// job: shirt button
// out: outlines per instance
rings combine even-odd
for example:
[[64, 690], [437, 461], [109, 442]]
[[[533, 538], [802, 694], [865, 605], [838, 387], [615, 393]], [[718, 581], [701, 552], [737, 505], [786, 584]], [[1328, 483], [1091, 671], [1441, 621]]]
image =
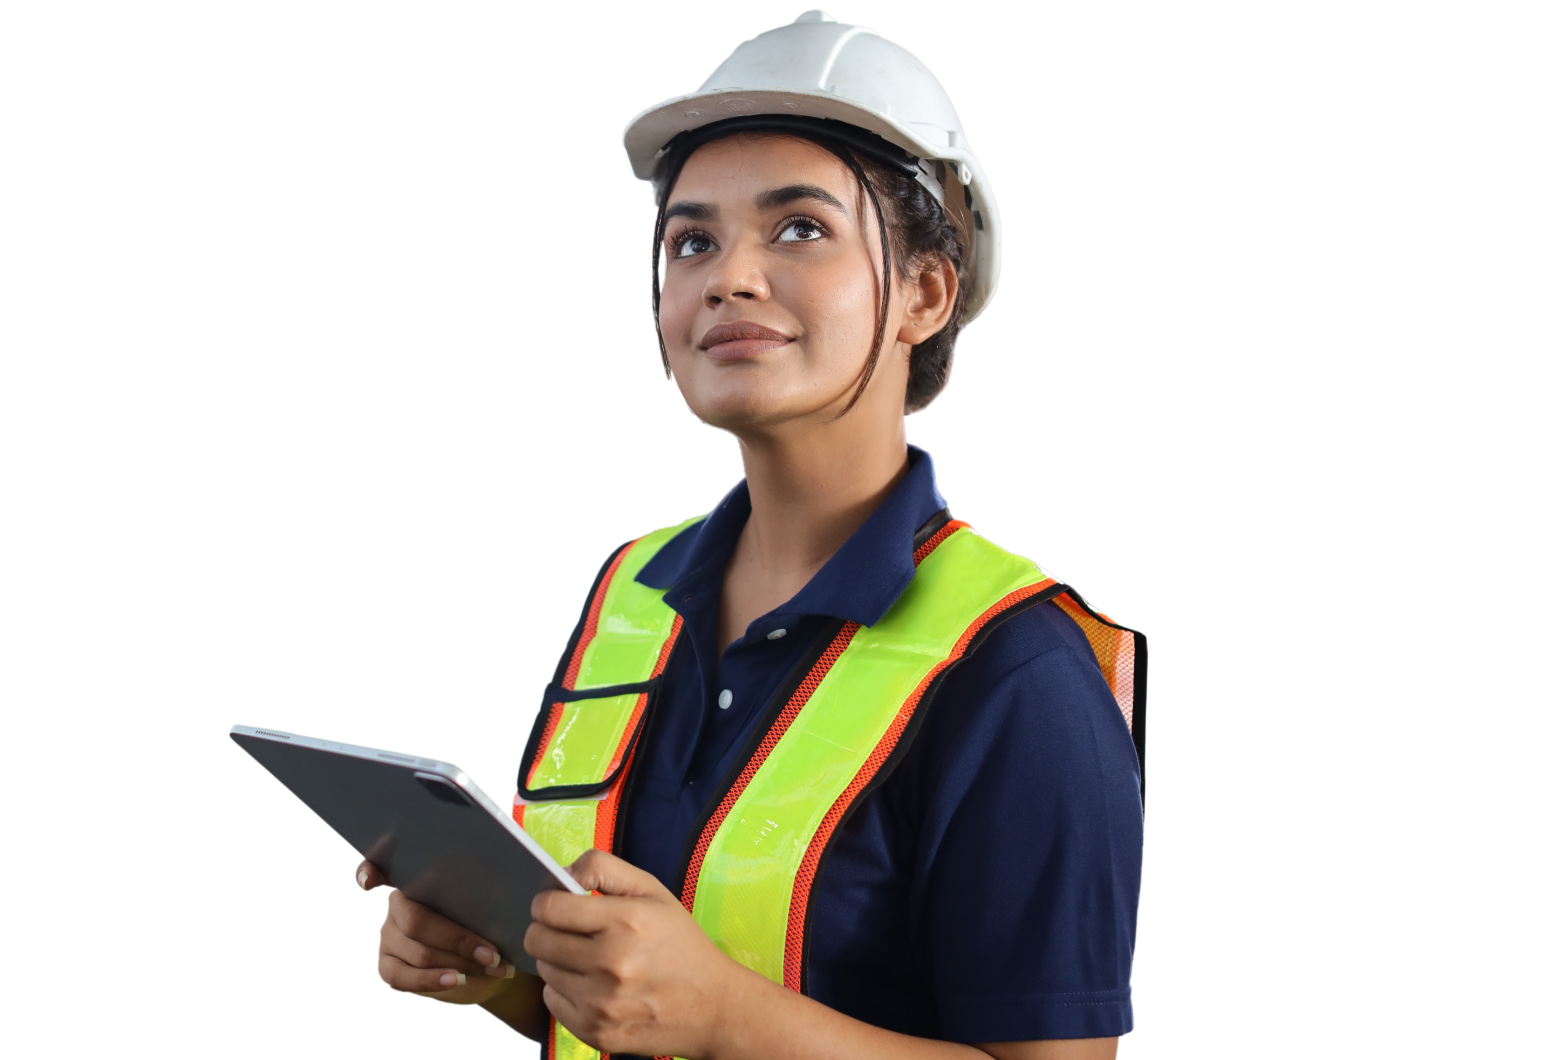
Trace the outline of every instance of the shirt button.
[[767, 634], [767, 639], [772, 641], [780, 639], [787, 635], [787, 630], [784, 628], [778, 628]]
[[728, 689], [720, 691], [717, 702], [719, 708], [723, 710], [727, 709], [731, 706], [733, 699], [733, 693]]

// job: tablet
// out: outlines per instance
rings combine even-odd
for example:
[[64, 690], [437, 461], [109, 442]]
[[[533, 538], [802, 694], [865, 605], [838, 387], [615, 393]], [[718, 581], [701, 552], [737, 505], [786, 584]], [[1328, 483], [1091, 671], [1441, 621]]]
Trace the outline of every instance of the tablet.
[[544, 849], [455, 766], [429, 759], [309, 738], [277, 730], [234, 725], [230, 737], [291, 790], [406, 895], [492, 942], [505, 960], [534, 975], [535, 963], [522, 946], [534, 895], [547, 888], [587, 893]]

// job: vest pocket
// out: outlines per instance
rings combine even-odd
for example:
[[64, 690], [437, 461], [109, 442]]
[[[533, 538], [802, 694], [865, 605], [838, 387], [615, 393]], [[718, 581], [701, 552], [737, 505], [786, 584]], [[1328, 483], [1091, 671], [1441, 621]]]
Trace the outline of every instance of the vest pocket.
[[616, 781], [644, 725], [651, 703], [660, 691], [661, 675], [646, 681], [583, 689], [567, 689], [552, 683], [547, 688], [525, 754], [518, 786], [521, 799], [527, 802], [585, 798], [604, 793]]

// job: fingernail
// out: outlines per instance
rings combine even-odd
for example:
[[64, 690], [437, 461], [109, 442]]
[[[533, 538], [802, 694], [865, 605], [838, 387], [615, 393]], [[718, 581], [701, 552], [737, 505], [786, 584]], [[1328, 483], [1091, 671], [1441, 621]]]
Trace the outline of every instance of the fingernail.
[[489, 968], [497, 968], [500, 963], [500, 956], [496, 951], [486, 945], [480, 945], [473, 951], [473, 959]]
[[368, 873], [365, 867], [359, 870], [357, 876], [357, 880], [361, 888], [366, 889], [368, 877]]
[[506, 970], [504, 978], [511, 979], [515, 977], [516, 971], [516, 965], [510, 964], [505, 966]]
[[466, 985], [466, 977], [464, 973], [454, 972], [446, 972], [440, 976], [439, 982], [442, 987], [453, 987]]

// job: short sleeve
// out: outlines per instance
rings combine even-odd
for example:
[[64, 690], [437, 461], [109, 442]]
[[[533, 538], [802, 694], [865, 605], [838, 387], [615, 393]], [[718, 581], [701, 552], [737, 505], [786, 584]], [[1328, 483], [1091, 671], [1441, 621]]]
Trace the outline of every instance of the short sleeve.
[[1131, 736], [1081, 634], [1059, 609], [1045, 605], [1010, 620], [964, 667], [951, 672], [918, 739], [925, 741], [912, 790], [918, 837], [909, 904], [912, 947], [937, 1004], [940, 1037], [965, 1043], [1118, 1036], [1132, 1029], [1130, 982], [1141, 864], [1142, 816], [1137, 759]]

